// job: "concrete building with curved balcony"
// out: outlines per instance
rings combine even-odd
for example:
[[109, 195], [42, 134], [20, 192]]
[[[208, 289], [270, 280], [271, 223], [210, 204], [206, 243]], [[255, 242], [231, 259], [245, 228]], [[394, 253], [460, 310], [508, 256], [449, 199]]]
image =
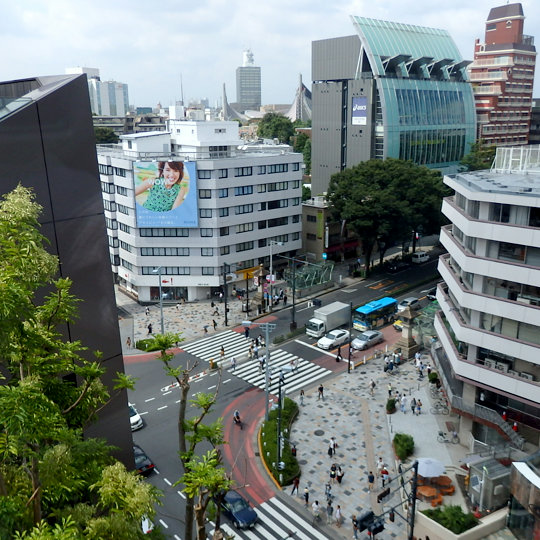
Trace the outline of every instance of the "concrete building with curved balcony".
[[453, 409], [460, 415], [460, 436], [462, 441], [468, 441], [471, 435], [477, 440], [491, 446], [507, 442], [522, 449], [529, 442], [538, 447], [540, 432], [540, 147], [499, 148], [492, 170], [469, 172], [445, 177], [444, 182], [456, 193], [443, 201], [442, 212], [452, 223], [441, 229], [440, 240], [449, 253], [440, 258], [438, 268], [444, 282], [438, 286], [437, 295], [441, 310], [436, 316], [435, 325], [440, 347], [436, 349], [435, 359]]

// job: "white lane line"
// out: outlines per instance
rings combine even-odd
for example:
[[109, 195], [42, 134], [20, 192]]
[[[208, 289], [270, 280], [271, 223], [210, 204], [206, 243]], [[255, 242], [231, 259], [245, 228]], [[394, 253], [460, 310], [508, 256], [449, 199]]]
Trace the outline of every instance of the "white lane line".
[[217, 385], [211, 385], [213, 386], [209, 386], [208, 389], [209, 390], [211, 390], [217, 387]]
[[170, 486], [173, 484], [166, 478], [162, 479]]
[[228, 378], [230, 379], [227, 379], [223, 381], [222, 380], [222, 384], [225, 384], [231, 381], [233, 379]]
[[164, 409], [168, 407], [167, 405], [160, 407], [157, 409], [158, 411]]
[[180, 495], [181, 498], [186, 499], [186, 497], [184, 493], [178, 490], [177, 492], [179, 496]]
[[145, 402], [148, 402], [152, 401], [156, 399], [155, 397], [151, 397], [153, 398], [146, 399]]
[[299, 340], [295, 340], [296, 343], [303, 345], [319, 352], [335, 358], [335, 354], [332, 353], [324, 350], [316, 346], [304, 342]]
[[165, 396], [173, 392], [169, 391], [164, 393], [163, 392], [163, 396]]
[[148, 414], [148, 411], [143, 411], [145, 412], [139, 412], [139, 415], [142, 416]]
[[174, 536], [175, 540], [183, 540], [175, 534]]
[[169, 527], [161, 518], [159, 521], [163, 527], [165, 527], [167, 530]]

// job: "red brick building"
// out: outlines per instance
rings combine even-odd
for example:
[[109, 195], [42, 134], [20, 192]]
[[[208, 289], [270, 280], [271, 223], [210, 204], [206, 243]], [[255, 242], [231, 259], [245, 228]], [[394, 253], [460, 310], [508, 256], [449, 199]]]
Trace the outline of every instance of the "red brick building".
[[494, 145], [523, 145], [528, 144], [536, 53], [533, 36], [523, 35], [524, 19], [522, 4], [512, 3], [491, 9], [486, 24], [484, 44], [477, 38], [475, 42], [474, 61], [468, 68], [475, 96], [477, 119], [477, 138]]

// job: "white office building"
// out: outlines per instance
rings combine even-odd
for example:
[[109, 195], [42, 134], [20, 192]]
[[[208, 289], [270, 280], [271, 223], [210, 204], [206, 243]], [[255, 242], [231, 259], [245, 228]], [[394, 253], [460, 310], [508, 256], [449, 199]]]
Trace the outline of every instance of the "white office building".
[[435, 327], [441, 347], [436, 350], [435, 358], [453, 409], [460, 415], [460, 438], [468, 444], [471, 437], [490, 445], [508, 442], [521, 448], [526, 441], [538, 446], [540, 430], [540, 146], [529, 147], [499, 148], [492, 170], [469, 172], [445, 177], [444, 182], [456, 193], [443, 201], [442, 212], [452, 223], [442, 228], [440, 238], [448, 254], [440, 258], [438, 268], [444, 282], [438, 286], [437, 296], [441, 309], [435, 319]]
[[[301, 198], [302, 156], [286, 145], [265, 145], [241, 146], [237, 122], [206, 122], [170, 120], [167, 132], [142, 133], [121, 136], [121, 144], [98, 146], [98, 157], [109, 239], [111, 262], [120, 287], [143, 303], [159, 300], [159, 271], [161, 275], [162, 295], [165, 301], [202, 299], [221, 290], [225, 276], [230, 290], [255, 285], [268, 271], [272, 254], [275, 266], [278, 255], [294, 256], [301, 247]], [[183, 172], [181, 205], [171, 210], [150, 211], [135, 192], [149, 178], [158, 176], [159, 164], [164, 162], [182, 162]]]

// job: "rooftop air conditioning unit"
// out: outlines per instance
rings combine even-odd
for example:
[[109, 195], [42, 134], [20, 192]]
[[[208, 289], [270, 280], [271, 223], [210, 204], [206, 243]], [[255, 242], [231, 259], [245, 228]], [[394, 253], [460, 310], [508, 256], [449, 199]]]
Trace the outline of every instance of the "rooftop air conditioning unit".
[[534, 380], [534, 376], [532, 374], [524, 372], [520, 372], [519, 376], [526, 379], [530, 380]]
[[494, 369], [496, 368], [496, 362], [493, 360], [487, 359], [484, 361], [484, 365], [489, 368]]

